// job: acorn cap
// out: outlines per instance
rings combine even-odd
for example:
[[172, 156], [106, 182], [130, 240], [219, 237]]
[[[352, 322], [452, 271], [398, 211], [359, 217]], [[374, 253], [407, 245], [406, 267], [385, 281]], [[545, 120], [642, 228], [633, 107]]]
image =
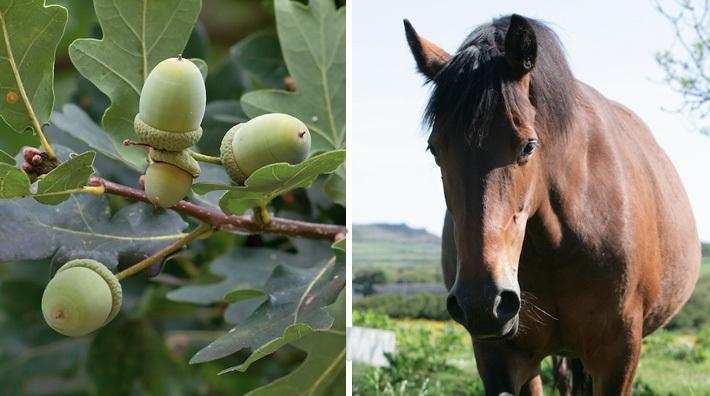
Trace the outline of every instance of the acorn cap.
[[234, 134], [245, 124], [241, 123], [229, 129], [227, 133], [224, 136], [220, 148], [220, 155], [223, 166], [232, 180], [242, 183], [248, 178], [240, 169], [234, 157], [233, 152], [232, 145]]
[[178, 151], [189, 148], [198, 142], [202, 135], [202, 128], [198, 126], [197, 129], [178, 133], [158, 129], [151, 126], [144, 121], [139, 112], [134, 119], [134, 128], [135, 132], [140, 138], [144, 142], [159, 150]]
[[171, 164], [183, 170], [191, 175], [195, 178], [199, 177], [201, 170], [199, 164], [190, 154], [187, 150], [175, 151], [154, 150], [150, 150], [149, 155], [152, 161], [157, 162], [162, 162]]
[[112, 305], [111, 310], [107, 318], [103, 324], [107, 324], [115, 318], [119, 312], [122, 304], [122, 289], [120, 283], [114, 274], [103, 264], [93, 259], [76, 259], [65, 263], [62, 267], [57, 270], [57, 274], [70, 268], [77, 267], [82, 267], [90, 269], [103, 278], [106, 282], [111, 292], [112, 300]]

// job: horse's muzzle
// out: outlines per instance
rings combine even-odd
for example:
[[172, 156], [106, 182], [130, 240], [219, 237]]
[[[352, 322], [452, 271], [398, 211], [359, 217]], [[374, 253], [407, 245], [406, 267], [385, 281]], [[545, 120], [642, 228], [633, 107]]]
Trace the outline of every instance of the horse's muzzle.
[[447, 299], [447, 309], [452, 318], [464, 326], [474, 339], [498, 339], [513, 336], [518, 331], [518, 315], [521, 304], [519, 293], [512, 289], [504, 289], [488, 286], [480, 288], [465, 288], [466, 291], [454, 284]]

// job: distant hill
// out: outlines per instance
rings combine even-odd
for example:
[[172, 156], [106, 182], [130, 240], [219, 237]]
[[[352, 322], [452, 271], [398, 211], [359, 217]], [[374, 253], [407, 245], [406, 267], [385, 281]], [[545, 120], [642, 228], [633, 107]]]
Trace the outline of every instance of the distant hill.
[[[355, 224], [352, 231], [353, 249], [353, 269], [355, 274], [370, 271], [385, 271], [388, 283], [422, 282], [437, 281], [441, 280], [440, 269], [440, 237], [432, 234], [423, 229], [416, 229], [403, 224]], [[710, 244], [702, 243], [703, 262], [702, 273], [710, 273]]]
[[424, 229], [419, 229], [411, 228], [405, 224], [367, 224], [357, 225], [353, 225], [353, 240], [357, 240], [358, 242], [375, 241], [404, 242], [410, 243], [412, 242], [433, 243], [440, 244], [440, 238], [430, 233]]
[[352, 244], [353, 271], [356, 276], [365, 272], [380, 271], [386, 273], [387, 283], [441, 282], [440, 255], [440, 238], [422, 229], [411, 228], [404, 224], [354, 224], [352, 232]]

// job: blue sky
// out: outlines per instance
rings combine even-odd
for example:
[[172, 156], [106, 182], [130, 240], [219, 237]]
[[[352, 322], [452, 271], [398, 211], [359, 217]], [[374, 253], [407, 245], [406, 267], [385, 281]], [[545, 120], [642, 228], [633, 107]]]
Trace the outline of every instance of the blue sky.
[[662, 82], [663, 74], [654, 59], [654, 53], [673, 46], [673, 34], [670, 24], [655, 10], [653, 2], [646, 0], [618, 1], [449, 1], [357, 0], [352, 7], [352, 99], [350, 103], [352, 120], [348, 151], [352, 160], [348, 178], [352, 201], [348, 208], [353, 224], [376, 222], [403, 223], [440, 234], [445, 207], [438, 169], [425, 149], [427, 133], [420, 121], [430, 91], [416, 70], [403, 33], [402, 18], [408, 18], [419, 33], [452, 53], [473, 28], [498, 16], [514, 12], [546, 21], [560, 36], [575, 76], [598, 90], [604, 95], [625, 105], [638, 114], [650, 127], [659, 143], [671, 158], [691, 199], [701, 239], [710, 242], [710, 184], [708, 158], [710, 151], [710, 138], [696, 132], [700, 123], [686, 115], [663, 110], [678, 108], [682, 99]]

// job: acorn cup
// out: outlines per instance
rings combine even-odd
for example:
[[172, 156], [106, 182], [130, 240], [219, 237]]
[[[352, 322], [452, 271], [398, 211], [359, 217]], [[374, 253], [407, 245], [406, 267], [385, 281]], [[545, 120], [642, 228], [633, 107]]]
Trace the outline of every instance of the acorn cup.
[[297, 118], [287, 114], [277, 113], [271, 113], [256, 117], [245, 123], [239, 124], [231, 128], [225, 135], [221, 143], [220, 152], [220, 157], [224, 167], [231, 178], [241, 185], [256, 169], [275, 163], [284, 162], [294, 165], [304, 161], [309, 155], [311, 144], [310, 132], [304, 123]]
[[145, 191], [152, 205], [165, 208], [173, 206], [189, 193], [193, 178], [199, 177], [200, 167], [187, 150], [199, 140], [202, 134], [200, 124], [205, 112], [206, 94], [203, 78], [198, 68], [190, 60], [179, 57], [163, 60], [150, 72], [140, 93], [139, 111], [134, 120], [134, 128], [137, 135], [152, 148], [149, 152], [150, 162], [145, 175]]
[[61, 334], [74, 337], [88, 334], [102, 327], [114, 319], [120, 310], [122, 302], [122, 291], [120, 283], [116, 277], [109, 269], [99, 262], [91, 259], [77, 259], [68, 262], [59, 269], [47, 285], [43, 293], [41, 305], [44, 318], [48, 325]]

